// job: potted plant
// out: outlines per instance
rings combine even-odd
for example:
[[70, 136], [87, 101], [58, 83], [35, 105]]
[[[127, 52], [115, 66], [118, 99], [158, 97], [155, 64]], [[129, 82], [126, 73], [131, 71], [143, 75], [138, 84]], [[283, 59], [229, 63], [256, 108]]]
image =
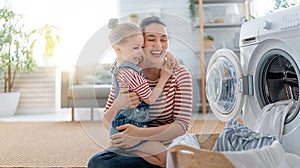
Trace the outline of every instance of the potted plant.
[[3, 104], [0, 108], [0, 116], [12, 115], [16, 112], [17, 106], [19, 101], [20, 93], [16, 92], [13, 92], [13, 88], [15, 80], [17, 76], [20, 71], [27, 72], [29, 73], [37, 69], [37, 64], [33, 56], [33, 49], [37, 40], [36, 34], [41, 33], [41, 29], [36, 29], [31, 31], [27, 29], [22, 20], [22, 16], [17, 14], [11, 9], [4, 8], [0, 10], [0, 73], [0, 80], [3, 85], [3, 92], [0, 96], [0, 100], [1, 104]]
[[53, 63], [54, 49], [56, 48], [56, 44], [60, 42], [60, 38], [58, 33], [59, 29], [58, 27], [52, 25], [46, 24], [46, 25], [40, 28], [35, 30], [38, 34], [40, 36], [43, 38], [45, 44], [44, 45], [45, 52], [43, 56], [44, 66], [54, 66], [52, 65]]
[[189, 11], [190, 17], [192, 19], [192, 23], [193, 22], [196, 16], [195, 1], [196, 0], [190, 0], [188, 1], [189, 5], [188, 7]]
[[58, 33], [56, 32], [60, 29], [57, 27], [52, 25], [46, 24], [46, 25], [38, 29], [37, 30], [37, 31], [41, 37], [42, 35], [45, 41], [45, 56], [52, 57], [54, 54], [54, 50], [56, 46], [57, 43], [60, 42], [60, 38]]
[[195, 28], [199, 27], [199, 20], [196, 10], [197, 12], [197, 7], [195, 6], [198, 2], [198, 0], [189, 0], [188, 3], [189, 16], [191, 20], [191, 24], [192, 30], [195, 30]]
[[287, 0], [275, 0], [274, 9], [276, 10], [277, 9], [284, 8], [288, 8], [290, 6]]
[[207, 35], [205, 36], [204, 37], [204, 48], [207, 49], [212, 49], [213, 48], [213, 44], [214, 38], [212, 35]]
[[5, 105], [0, 108], [4, 111], [0, 111], [1, 116], [11, 115], [15, 113], [19, 101], [20, 93], [16, 92], [12, 92], [13, 85], [16, 77], [19, 71], [23, 71], [30, 72], [34, 70], [37, 66], [35, 61], [32, 56], [32, 50], [34, 45], [34, 41], [30, 42], [30, 37], [32, 32], [24, 30], [24, 25], [21, 21], [22, 17], [18, 15], [13, 11], [9, 9], [4, 8], [0, 10], [0, 21], [1, 25], [0, 34], [0, 66], [1, 78], [3, 82], [3, 90], [4, 94], [1, 94], [1, 102]]
[[137, 24], [139, 20], [138, 15], [135, 13], [133, 13], [129, 15], [130, 22], [135, 23], [133, 24]]

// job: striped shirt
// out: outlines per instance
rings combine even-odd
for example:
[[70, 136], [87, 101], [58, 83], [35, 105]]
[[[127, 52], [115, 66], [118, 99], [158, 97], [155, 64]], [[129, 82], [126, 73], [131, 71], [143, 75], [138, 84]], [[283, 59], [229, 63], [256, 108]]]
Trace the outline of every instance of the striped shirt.
[[[191, 120], [192, 108], [192, 79], [190, 73], [185, 67], [181, 66], [175, 69], [174, 69], [173, 73], [167, 82], [163, 90], [163, 92], [160, 96], [157, 101], [153, 103], [150, 107], [150, 119], [149, 124], [148, 122], [149, 127], [155, 127], [168, 124], [175, 122], [179, 123], [185, 131], [187, 131]], [[112, 87], [109, 96], [104, 112], [106, 112], [111, 106], [113, 102], [114, 98], [114, 87]], [[159, 81], [148, 81], [150, 88], [154, 88]]]
[[150, 96], [152, 92], [152, 91], [147, 81], [144, 77], [140, 75], [140, 73], [130, 68], [120, 68], [120, 69], [116, 74], [116, 76], [115, 76], [118, 83], [119, 88], [129, 88], [130, 91], [132, 91], [136, 92], [138, 96], [142, 99], [148, 99]]

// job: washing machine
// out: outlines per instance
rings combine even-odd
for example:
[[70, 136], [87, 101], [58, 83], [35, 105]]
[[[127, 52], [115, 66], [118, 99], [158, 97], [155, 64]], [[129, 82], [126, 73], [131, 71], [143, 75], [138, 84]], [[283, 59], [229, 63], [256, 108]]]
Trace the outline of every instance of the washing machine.
[[240, 35], [240, 54], [238, 55], [227, 49], [221, 49], [215, 52], [211, 58], [207, 68], [206, 85], [206, 93], [210, 108], [217, 118], [223, 121], [227, 121], [233, 118], [239, 118], [243, 120], [244, 124], [253, 129], [256, 122], [256, 118], [265, 105], [282, 100], [293, 99], [297, 101], [296, 107], [288, 113], [285, 120], [282, 141], [284, 147], [286, 151], [300, 155], [300, 111], [299, 95], [300, 77], [300, 6], [296, 6], [291, 8], [273, 13], [242, 24]]

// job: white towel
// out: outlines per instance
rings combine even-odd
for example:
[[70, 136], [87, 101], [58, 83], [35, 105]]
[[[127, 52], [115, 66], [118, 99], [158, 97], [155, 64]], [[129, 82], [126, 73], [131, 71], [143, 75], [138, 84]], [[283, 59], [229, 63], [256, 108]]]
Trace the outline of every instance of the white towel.
[[254, 129], [254, 131], [272, 135], [278, 140], [280, 140], [282, 136], [283, 129], [285, 118], [289, 111], [294, 110], [296, 104], [295, 100], [289, 99], [291, 100], [285, 100], [279, 101], [275, 103], [269, 104], [264, 107], [263, 106], [262, 112], [258, 115]]
[[229, 152], [222, 152], [226, 157], [235, 167], [242, 168], [254, 167], [257, 168], [298, 168], [300, 164], [300, 157], [294, 154], [289, 153], [285, 153], [285, 152], [282, 146], [279, 141], [274, 141], [271, 146], [265, 146], [260, 149], [249, 150], [245, 151]]
[[[195, 148], [196, 149], [200, 149], [200, 145], [197, 138], [194, 134], [185, 134], [183, 135], [178, 137], [173, 140], [171, 144], [170, 144], [168, 148], [170, 149], [172, 147], [176, 145], [184, 145]], [[169, 168], [174, 168], [176, 167], [174, 163], [173, 159], [170, 152], [169, 153], [169, 149], [167, 153], [167, 158], [166, 167]]]

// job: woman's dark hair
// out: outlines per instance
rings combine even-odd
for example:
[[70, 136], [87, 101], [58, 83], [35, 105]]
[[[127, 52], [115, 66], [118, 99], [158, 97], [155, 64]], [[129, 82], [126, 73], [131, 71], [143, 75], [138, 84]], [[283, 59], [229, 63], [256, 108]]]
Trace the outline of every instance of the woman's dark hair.
[[146, 17], [141, 20], [139, 24], [139, 27], [143, 33], [144, 31], [146, 26], [147, 26], [153, 23], [160, 24], [164, 26], [166, 26], [166, 25], [159, 17], [155, 16], [148, 16], [150, 17]]

